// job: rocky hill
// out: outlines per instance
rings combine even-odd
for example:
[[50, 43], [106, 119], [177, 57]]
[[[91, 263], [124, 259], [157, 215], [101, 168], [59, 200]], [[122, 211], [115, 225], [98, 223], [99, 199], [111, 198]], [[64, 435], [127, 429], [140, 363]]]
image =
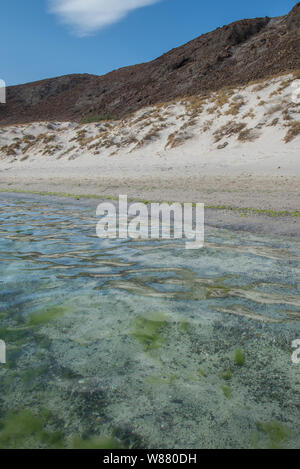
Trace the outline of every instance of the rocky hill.
[[95, 120], [102, 117], [111, 118], [118, 118], [126, 116], [144, 107], [189, 95], [204, 95], [228, 86], [232, 87], [246, 84], [252, 81], [300, 68], [300, 3], [297, 3], [291, 12], [286, 16], [274, 18], [261, 18], [239, 21], [203, 35], [181, 47], [177, 48], [150, 62], [120, 69], [103, 76], [87, 75], [70, 75], [7, 88], [7, 105], [0, 105], [0, 126], [38, 121], [70, 121]]

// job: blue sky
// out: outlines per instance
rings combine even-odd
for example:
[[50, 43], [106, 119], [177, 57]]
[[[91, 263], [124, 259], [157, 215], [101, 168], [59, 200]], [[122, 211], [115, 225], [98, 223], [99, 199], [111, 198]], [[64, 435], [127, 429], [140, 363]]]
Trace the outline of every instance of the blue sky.
[[101, 75], [117, 68], [151, 60], [173, 48], [185, 43], [201, 34], [239, 19], [260, 16], [279, 16], [285, 14], [296, 4], [296, 0], [252, 0], [248, 2], [237, 0], [215, 0], [210, 2], [198, 0], [10, 0], [2, 0], [1, 5], [1, 27], [0, 31], [1, 51], [0, 76], [9, 85], [23, 83], [71, 73], [88, 73]]

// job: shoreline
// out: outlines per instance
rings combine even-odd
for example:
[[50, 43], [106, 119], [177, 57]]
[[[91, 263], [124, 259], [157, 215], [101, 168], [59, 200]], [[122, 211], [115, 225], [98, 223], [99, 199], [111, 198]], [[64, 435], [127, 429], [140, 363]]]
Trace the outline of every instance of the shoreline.
[[[300, 240], [300, 212], [295, 210], [293, 211], [277, 211], [273, 210], [244, 207], [216, 206], [205, 205], [205, 224], [210, 227], [234, 231], [247, 232], [258, 235], [273, 235], [277, 237], [291, 238]], [[60, 203], [69, 204], [84, 205], [90, 208], [95, 208], [102, 201], [109, 200], [115, 203], [118, 201], [118, 196], [67, 193], [44, 191], [35, 191], [16, 189], [0, 189], [0, 198], [36, 198], [41, 201], [41, 197]], [[150, 204], [152, 201], [138, 198], [128, 197], [128, 202], [140, 202]], [[172, 203], [177, 201], [160, 201], [154, 200], [152, 202], [168, 203]]]

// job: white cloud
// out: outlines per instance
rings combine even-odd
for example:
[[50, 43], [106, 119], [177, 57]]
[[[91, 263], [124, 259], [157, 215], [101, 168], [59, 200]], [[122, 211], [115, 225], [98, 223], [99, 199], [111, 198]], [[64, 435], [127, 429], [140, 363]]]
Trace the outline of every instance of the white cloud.
[[86, 36], [94, 32], [120, 20], [128, 14], [132, 10], [153, 4], [162, 0], [49, 0], [50, 6], [50, 12], [57, 14], [61, 21], [66, 24], [70, 25], [75, 33], [80, 36]]

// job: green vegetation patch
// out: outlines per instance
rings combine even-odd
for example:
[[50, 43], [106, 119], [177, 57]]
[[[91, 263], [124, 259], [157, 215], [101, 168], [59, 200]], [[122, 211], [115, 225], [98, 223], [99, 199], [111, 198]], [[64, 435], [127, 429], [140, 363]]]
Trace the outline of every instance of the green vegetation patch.
[[17, 346], [21, 346], [27, 343], [30, 338], [30, 330], [27, 328], [16, 328], [0, 327], [0, 335], [1, 339], [5, 341], [8, 344]]
[[234, 360], [235, 364], [241, 367], [245, 364], [245, 356], [244, 351], [240, 348], [239, 348], [235, 350], [234, 355]]
[[[290, 430], [287, 426], [276, 420], [271, 422], [257, 422], [257, 428], [259, 432], [265, 434], [268, 439], [268, 444], [267, 442], [268, 449], [279, 449], [284, 447], [287, 441], [291, 434]], [[255, 436], [259, 439], [259, 434]]]
[[45, 415], [42, 412], [41, 417], [34, 416], [30, 410], [24, 410], [17, 412], [8, 412], [1, 423], [0, 438], [0, 449], [17, 449], [42, 447], [61, 448], [64, 446], [63, 441], [64, 435], [60, 432], [48, 432], [44, 431], [44, 420]]
[[46, 308], [41, 311], [38, 311], [31, 314], [29, 318], [28, 323], [30, 326], [37, 326], [42, 325], [59, 318], [69, 312], [70, 312], [69, 308], [60, 306], [53, 306], [55, 307], [50, 307]]
[[64, 448], [81, 449], [118, 449], [122, 448], [120, 442], [111, 437], [104, 437], [92, 436], [88, 439], [84, 439], [78, 436], [74, 436], [70, 444], [63, 433], [59, 431], [50, 432], [45, 430], [45, 426], [51, 420], [55, 421], [55, 417], [48, 410], [43, 410], [39, 416], [34, 415], [30, 410], [26, 409], [14, 412], [8, 412], [0, 424], [0, 449], [35, 449], [39, 448], [60, 449]]
[[165, 343], [165, 339], [164, 335], [167, 325], [167, 321], [165, 315], [161, 313], [153, 313], [147, 317], [139, 316], [133, 320], [133, 329], [132, 336], [140, 342], [146, 352], [147, 351], [158, 349]]
[[224, 385], [220, 387], [223, 392], [224, 396], [228, 399], [230, 399], [232, 396], [232, 390], [230, 386], [228, 385]]
[[231, 380], [233, 374], [231, 370], [229, 368], [227, 371], [226, 369], [223, 373], [222, 371], [221, 378], [227, 381]]

